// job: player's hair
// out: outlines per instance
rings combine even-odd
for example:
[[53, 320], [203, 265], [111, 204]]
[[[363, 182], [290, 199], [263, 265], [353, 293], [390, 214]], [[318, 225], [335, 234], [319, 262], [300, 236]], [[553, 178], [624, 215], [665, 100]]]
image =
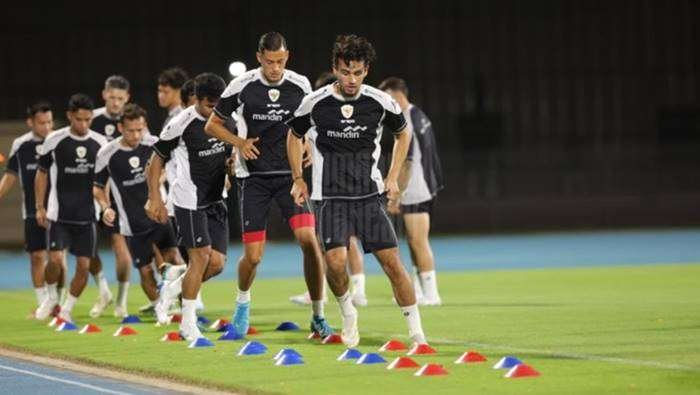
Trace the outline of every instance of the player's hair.
[[189, 78], [188, 74], [180, 67], [172, 67], [161, 72], [158, 78], [158, 85], [169, 86], [175, 89], [180, 89], [183, 85]]
[[365, 66], [369, 66], [376, 58], [376, 53], [371, 43], [364, 37], [359, 37], [353, 34], [353, 35], [338, 35], [333, 47], [332, 56], [332, 65], [337, 67], [339, 60], [343, 60], [346, 64], [352, 61], [363, 61]]
[[329, 84], [333, 83], [338, 80], [337, 79], [335, 75], [331, 72], [327, 71], [321, 74], [316, 80], [314, 84], [314, 89], [318, 89]]
[[88, 95], [81, 93], [76, 93], [70, 97], [68, 104], [68, 112], [75, 112], [81, 109], [92, 111], [94, 108], [94, 103], [92, 99]]
[[182, 86], [180, 92], [181, 100], [183, 104], [188, 102], [190, 97], [190, 96], [194, 95], [194, 80], [192, 79], [188, 79]]
[[128, 80], [124, 77], [120, 75], [111, 75], [105, 80], [104, 89], [119, 89], [124, 90], [128, 92], [130, 89], [130, 84]]
[[133, 103], [129, 103], [124, 106], [123, 112], [119, 120], [120, 123], [123, 123], [124, 120], [130, 120], [128, 121], [136, 120], [140, 118], [146, 118], [146, 111], [141, 107], [137, 104]]
[[218, 101], [226, 86], [225, 81], [219, 76], [213, 73], [208, 72], [197, 75], [194, 79], [194, 88], [195, 94], [198, 100], [203, 100], [205, 97], [211, 101]]
[[407, 98], [409, 94], [408, 87], [406, 83], [403, 79], [396, 77], [389, 77], [380, 83], [379, 89], [383, 91], [389, 90], [402, 92]]
[[258, 52], [284, 50], [288, 49], [286, 41], [284, 37], [281, 33], [275, 31], [271, 31], [264, 34], [260, 37], [258, 45]]
[[35, 103], [27, 107], [27, 118], [34, 118], [38, 112], [39, 113], [40, 113], [52, 111], [51, 104], [47, 101], [43, 101], [43, 100]]

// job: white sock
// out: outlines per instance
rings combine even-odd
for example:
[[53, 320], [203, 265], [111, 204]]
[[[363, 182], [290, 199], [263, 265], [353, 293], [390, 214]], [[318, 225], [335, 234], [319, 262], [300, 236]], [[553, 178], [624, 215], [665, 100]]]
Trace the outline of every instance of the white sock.
[[34, 288], [37, 301], [37, 305], [41, 305], [48, 295], [47, 287], [45, 286], [41, 286], [43, 287], [38, 287]]
[[239, 303], [250, 303], [251, 299], [251, 294], [250, 289], [246, 291], [241, 291], [243, 290], [238, 289], [238, 293], [236, 302]]
[[401, 310], [407, 322], [409, 330], [409, 336], [415, 341], [425, 343], [425, 337], [423, 332], [420, 315], [417, 304], [412, 304], [414, 305], [400, 307]]
[[202, 306], [203, 308], [202, 294], [201, 290], [197, 293], [196, 300], [197, 306]]
[[345, 294], [339, 297], [336, 296], [337, 302], [338, 300], [339, 307], [343, 316], [349, 316], [357, 314], [357, 311], [352, 302], [352, 298], [349, 289]]
[[103, 295], [107, 295], [111, 293], [105, 276], [102, 270], [95, 275], [93, 277], [98, 286], [100, 294]]
[[168, 291], [172, 297], [175, 297], [181, 293], [182, 289], [182, 283], [186, 274], [186, 272], [185, 272], [177, 278], [176, 279], [169, 282], [165, 282], [166, 285], [163, 285], [168, 287]]
[[58, 301], [59, 297], [57, 285], [57, 283], [51, 284], [47, 283], [46, 287], [48, 299], [49, 297], [51, 300]]
[[196, 314], [196, 299], [186, 299], [182, 298], [182, 319], [183, 323], [193, 324], [192, 325], [196, 324], [197, 319]]
[[61, 308], [61, 311], [70, 314], [78, 298], [69, 293], [67, 296], [66, 300]]
[[125, 282], [119, 282], [118, 287], [117, 306], [121, 306], [126, 307], [127, 301], [128, 290], [129, 286], [129, 282], [127, 281]]
[[319, 300], [315, 301], [312, 301], [312, 311], [314, 316], [323, 317], [324, 317], [324, 305], [323, 300]]
[[416, 299], [423, 299], [424, 297], [423, 289], [423, 285], [419, 276], [418, 275], [417, 271], [413, 273], [413, 282]]
[[437, 288], [437, 282], [435, 269], [430, 271], [420, 272], [419, 274], [423, 287], [424, 295], [427, 300], [433, 301], [439, 298], [439, 294]]
[[350, 275], [350, 279], [353, 286], [353, 295], [365, 295], [365, 274], [363, 273], [358, 273], [360, 274], [356, 274]]

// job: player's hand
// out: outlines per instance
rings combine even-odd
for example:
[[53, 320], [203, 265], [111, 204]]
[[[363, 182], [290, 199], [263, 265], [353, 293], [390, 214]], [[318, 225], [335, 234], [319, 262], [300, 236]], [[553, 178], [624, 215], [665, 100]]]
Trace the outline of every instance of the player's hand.
[[302, 159], [302, 164], [303, 168], [306, 168], [312, 165], [313, 163], [312, 153], [312, 149], [311, 145], [307, 139], [304, 144], [304, 151]]
[[106, 225], [112, 227], [114, 226], [114, 221], [116, 217], [116, 213], [115, 212], [111, 207], [108, 207], [103, 211], [102, 216], [102, 222]]
[[387, 210], [390, 214], [394, 215], [398, 215], [401, 213], [400, 206], [400, 201], [398, 198], [397, 200], [389, 201], [387, 203]]
[[247, 160], [252, 160], [257, 159], [260, 152], [254, 144], [259, 140], [259, 136], [255, 138], [247, 139], [243, 145], [238, 148], [239, 153]]
[[393, 206], [398, 207], [399, 203], [400, 193], [397, 180], [387, 178], [385, 181], [385, 188], [387, 196], [387, 206], [389, 209]]
[[226, 171], [229, 177], [234, 177], [235, 175], [235, 164], [236, 156], [235, 152], [225, 161]]
[[164, 204], [161, 199], [155, 199], [153, 200], [149, 198], [144, 207], [147, 215], [151, 219], [159, 223], [165, 224], [167, 221], [167, 210]]
[[45, 208], [40, 208], [36, 210], [36, 220], [39, 226], [43, 227], [44, 228], [48, 228], [48, 222], [46, 210]]
[[231, 189], [232, 185], [230, 180], [229, 177], [226, 177], [225, 179], [225, 183], [224, 187], [226, 191], [229, 191]]
[[298, 206], [302, 206], [308, 197], [308, 188], [303, 178], [299, 177], [294, 180], [291, 191], [290, 193], [294, 201]]

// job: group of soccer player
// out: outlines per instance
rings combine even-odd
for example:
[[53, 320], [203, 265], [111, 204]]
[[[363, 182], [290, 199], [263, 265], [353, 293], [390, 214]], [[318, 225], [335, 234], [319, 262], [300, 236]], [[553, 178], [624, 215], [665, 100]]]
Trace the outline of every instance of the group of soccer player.
[[[176, 299], [181, 299], [180, 335], [191, 341], [202, 336], [195, 313], [202, 308], [201, 284], [220, 273], [226, 263], [229, 227], [226, 201], [230, 189], [236, 189], [244, 251], [238, 262], [238, 289], [232, 323], [240, 335], [248, 332], [252, 306], [251, 289], [265, 250], [267, 219], [274, 200], [301, 249], [307, 293], [289, 298], [292, 302], [311, 306], [311, 329], [323, 338], [335, 333], [324, 314], [326, 283], [339, 304], [342, 322], [341, 340], [350, 348], [360, 343], [357, 306], [367, 306], [362, 253], [373, 253], [388, 277], [413, 343], [427, 343], [417, 305], [440, 305], [434, 262], [428, 238], [433, 199], [444, 185], [432, 126], [426, 115], [408, 100], [408, 87], [401, 78], [387, 78], [377, 89], [363, 83], [376, 56], [371, 43], [355, 35], [338, 36], [332, 50], [332, 72], [320, 76], [313, 91], [309, 79], [285, 67], [290, 55], [284, 36], [272, 31], [261, 36], [256, 55], [260, 66], [233, 79], [228, 85], [215, 73], [202, 73], [191, 79], [179, 68], [165, 70], [158, 79], [158, 104], [169, 112], [162, 130], [152, 134], [147, 127], [147, 112], [129, 101], [129, 82], [119, 75], [107, 78], [102, 95], [106, 106], [96, 110], [90, 97], [80, 93], [70, 97], [67, 114], [69, 125], [54, 132], [51, 107], [39, 102], [28, 109], [27, 124], [31, 130], [14, 141], [0, 188], [1, 199], [18, 179], [24, 192], [25, 238], [38, 305], [34, 315], [40, 321], [54, 314], [67, 321], [91, 274], [99, 286], [99, 296], [89, 315], [97, 318], [113, 302], [115, 317], [126, 317], [130, 264], [138, 268], [143, 291], [150, 302], [140, 313], [154, 313], [159, 323], [166, 324]], [[98, 235], [109, 238], [115, 255], [118, 292], [114, 302], [97, 253]], [[389, 214], [402, 215], [415, 272], [413, 282], [400, 260], [396, 233]], [[386, 177], [379, 171], [380, 143], [383, 132], [392, 133], [394, 142]], [[66, 250], [76, 257], [76, 270], [65, 297]], [[303, 168], [311, 167], [310, 189]]]

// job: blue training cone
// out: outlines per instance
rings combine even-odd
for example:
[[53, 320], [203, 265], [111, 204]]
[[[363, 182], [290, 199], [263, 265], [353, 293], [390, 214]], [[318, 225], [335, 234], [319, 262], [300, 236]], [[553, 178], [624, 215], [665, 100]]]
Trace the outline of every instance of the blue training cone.
[[500, 360], [492, 367], [495, 369], [509, 369], [520, 364], [522, 364], [522, 361], [515, 357], [511, 356], [505, 356]]
[[234, 330], [236, 329], [232, 329], [227, 331], [218, 338], [218, 340], [230, 341], [239, 340], [244, 338], [244, 336], [239, 334]]
[[359, 351], [355, 349], [346, 349], [337, 359], [338, 361], [359, 359], [363, 354]]
[[204, 325], [209, 324], [212, 322], [204, 316], [198, 316], [197, 318], [197, 322]]
[[254, 341], [249, 341], [239, 350], [238, 354], [239, 356], [248, 355], [258, 355], [263, 354], [267, 352], [267, 347], [261, 343]]
[[66, 322], [61, 323], [57, 328], [56, 331], [74, 331], [78, 329], [76, 325], [70, 322], [64, 321]]
[[275, 329], [278, 331], [295, 331], [300, 329], [298, 325], [296, 323], [292, 322], [283, 322]]
[[129, 315], [125, 317], [124, 317], [122, 321], [120, 322], [123, 324], [135, 324], [142, 323], [141, 319], [137, 316], [135, 315]]
[[278, 366], [282, 366], [295, 365], [304, 364], [304, 362], [301, 356], [300, 355], [290, 354], [285, 354], [280, 357], [280, 358], [276, 360], [275, 365]]
[[302, 357], [296, 350], [289, 348], [285, 348], [281, 350], [274, 356], [273, 360], [277, 360], [287, 355], [292, 355], [296, 356], [300, 358]]
[[217, 330], [217, 332], [222, 332], [222, 333], [226, 332], [235, 331], [235, 330], [234, 326], [230, 323], [226, 323], [226, 324], [220, 326]]
[[189, 348], [190, 348], [211, 347], [215, 345], [208, 339], [204, 337], [200, 337], [190, 343], [188, 347]]
[[357, 360], [356, 364], [371, 364], [386, 363], [386, 361], [383, 357], [378, 354], [374, 353], [366, 353], [368, 354], [364, 354]]

